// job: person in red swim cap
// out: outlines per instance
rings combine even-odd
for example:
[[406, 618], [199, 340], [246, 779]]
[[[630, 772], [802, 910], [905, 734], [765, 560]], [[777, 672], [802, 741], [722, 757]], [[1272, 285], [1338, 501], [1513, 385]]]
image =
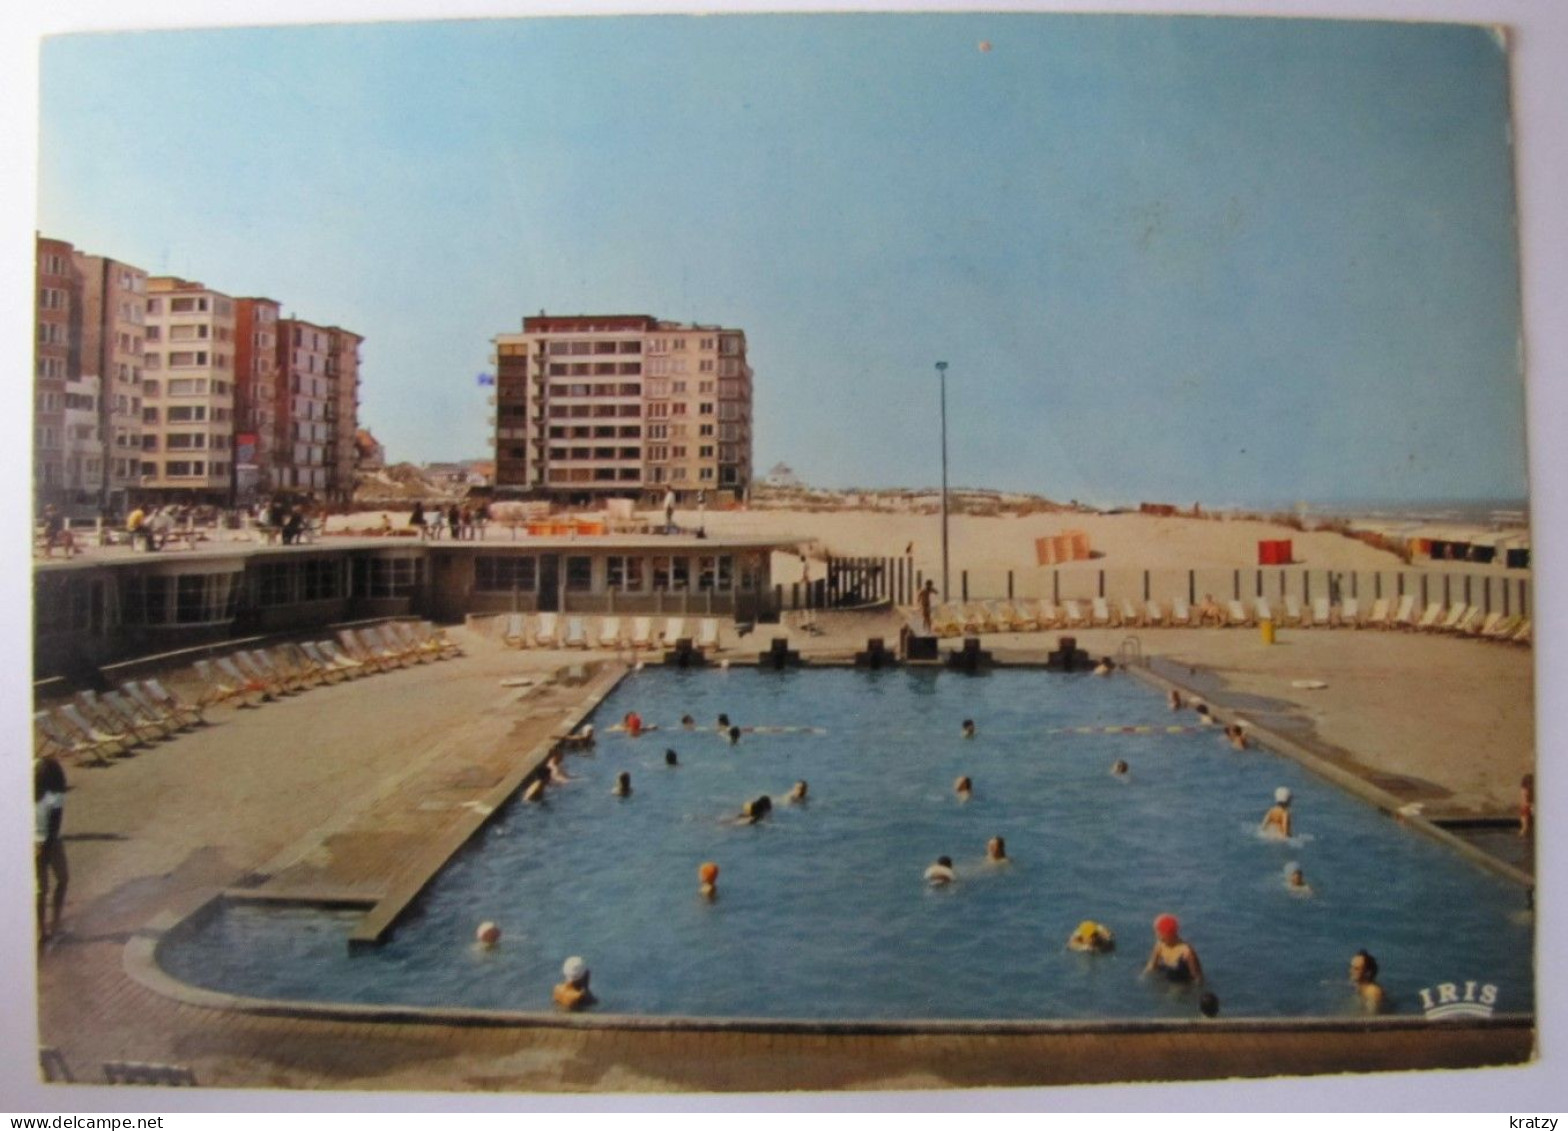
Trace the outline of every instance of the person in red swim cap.
[[1180, 923], [1175, 915], [1165, 912], [1154, 919], [1155, 943], [1143, 973], [1160, 973], [1168, 982], [1200, 984], [1203, 980], [1202, 968], [1196, 951], [1180, 937]]

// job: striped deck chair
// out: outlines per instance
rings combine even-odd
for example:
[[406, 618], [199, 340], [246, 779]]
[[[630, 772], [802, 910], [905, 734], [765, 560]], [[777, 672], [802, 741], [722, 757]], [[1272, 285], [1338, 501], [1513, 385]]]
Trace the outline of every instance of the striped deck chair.
[[371, 643], [378, 646], [397, 657], [404, 664], [422, 664], [430, 662], [434, 657], [426, 650], [404, 638], [396, 626], [400, 623], [394, 621], [362, 629], [361, 634]]
[[343, 681], [349, 677], [348, 672], [332, 663], [309, 642], [301, 642], [279, 646], [274, 652], [285, 657], [295, 669], [315, 680], [317, 684], [330, 684]]
[[188, 716], [171, 709], [158, 701], [147, 692], [145, 688], [133, 681], [127, 681], [121, 685], [120, 692], [138, 708], [145, 717], [156, 719], [165, 729], [167, 734], [190, 729], [192, 722]]
[[142, 739], [129, 732], [102, 728], [86, 718], [75, 704], [62, 704], [56, 708], [55, 717], [65, 726], [101, 749], [114, 753], [127, 753], [136, 746], [144, 744]]
[[1226, 624], [1231, 627], [1246, 626], [1252, 623], [1251, 617], [1241, 600], [1232, 600], [1226, 603], [1227, 616]]
[[1391, 625], [1389, 602], [1387, 598], [1376, 598], [1370, 611], [1364, 623], [1364, 627], [1374, 627], [1386, 630]]
[[1087, 623], [1085, 616], [1077, 600], [1069, 599], [1063, 603], [1063, 626], [1077, 628], [1086, 627]]
[[393, 658], [370, 648], [350, 629], [338, 629], [336, 649], [368, 669], [378, 672], [386, 671], [398, 665]]
[[97, 764], [107, 766], [108, 762], [104, 754], [106, 749], [120, 749], [116, 743], [99, 743], [66, 726], [49, 711], [39, 711], [34, 713], [35, 735], [35, 745], [44, 752], [77, 758], [90, 757]]
[[242, 654], [237, 652], [225, 657], [220, 657], [213, 662], [217, 671], [231, 686], [239, 688], [250, 694], [259, 696], [262, 701], [272, 701], [274, 688], [266, 679], [242, 665], [238, 658]]
[[82, 720], [101, 734], [122, 736], [133, 745], [144, 745], [148, 740], [148, 734], [158, 737], [157, 733], [139, 723], [133, 725], [113, 710], [92, 691], [78, 692], [72, 705]]
[[354, 679], [374, 673], [381, 669], [375, 665], [347, 652], [337, 640], [322, 640], [314, 643], [316, 650], [333, 665]]
[[1459, 620], [1451, 630], [1454, 635], [1474, 635], [1482, 623], [1485, 615], [1483, 609], [1479, 606], [1468, 606]]
[[633, 619], [629, 644], [632, 649], [649, 649], [653, 647], [652, 631], [652, 618], [644, 616]]
[[279, 688], [286, 693], [294, 693], [305, 689], [311, 684], [304, 674], [291, 666], [279, 665], [268, 652], [262, 649], [253, 649], [243, 654], [249, 657], [252, 667], [270, 681], [274, 687]]
[[529, 641], [529, 637], [526, 614], [518, 613], [511, 613], [504, 618], [500, 638], [505, 645], [515, 648], [522, 649], [527, 648]]
[[678, 640], [685, 636], [685, 617], [671, 617], [666, 619], [664, 628], [661, 634], [661, 642], [664, 649], [674, 649]]
[[193, 666], [197, 676], [202, 683], [204, 689], [198, 700], [203, 707], [234, 700], [241, 706], [254, 706], [260, 699], [260, 689], [250, 689], [249, 681], [238, 675], [231, 676], [219, 670], [213, 662], [208, 660], [196, 660]]
[[1439, 629], [1445, 610], [1441, 602], [1431, 602], [1426, 608], [1414, 626], [1418, 631], [1432, 631]]
[[1170, 620], [1171, 626], [1188, 627], [1194, 626], [1194, 619], [1192, 609], [1186, 600], [1178, 598], [1173, 600]]
[[556, 646], [559, 629], [559, 617], [557, 613], [552, 612], [540, 613], [539, 618], [533, 633], [532, 643], [540, 647], [551, 648]]
[[698, 636], [695, 642], [695, 646], [699, 652], [715, 652], [720, 650], [720, 625], [717, 618], [704, 618], [700, 623]]
[[181, 717], [202, 725], [207, 724], [202, 705], [188, 703], [178, 695], [164, 686], [158, 678], [148, 678], [140, 684], [141, 689], [151, 698], [164, 708]]
[[282, 674], [266, 666], [254, 653], [244, 650], [237, 650], [227, 658], [242, 675], [253, 681], [263, 684], [269, 693], [281, 695], [296, 693], [299, 689], [292, 680], [285, 679]]
[[389, 665], [403, 667], [419, 662], [418, 658], [402, 647], [390, 644], [376, 628], [372, 626], [351, 631], [370, 653], [384, 659]]
[[1150, 627], [1164, 627], [1167, 622], [1163, 608], [1157, 600], [1149, 599], [1145, 604], [1144, 625]]
[[587, 649], [589, 645], [586, 623], [583, 617], [578, 614], [566, 617], [565, 632], [561, 645], [566, 648], [578, 648]]
[[1417, 597], [1413, 594], [1406, 594], [1400, 597], [1395, 614], [1392, 619], [1392, 627], [1405, 628], [1415, 628], [1419, 614], [1417, 610]]
[[599, 619], [599, 630], [595, 637], [596, 647], [614, 650], [620, 648], [622, 632], [620, 616], [609, 616]]
[[145, 741], [166, 738], [173, 730], [166, 722], [145, 713], [119, 691], [107, 691], [98, 696], [88, 690], [78, 694], [78, 703], [84, 707], [92, 703], [96, 708], [88, 714], [96, 716], [108, 724], [106, 729], [112, 733], [117, 730], [128, 732]]
[[1100, 596], [1091, 600], [1091, 625], [1097, 627], [1110, 627], [1112, 623], [1111, 611], [1106, 600]]

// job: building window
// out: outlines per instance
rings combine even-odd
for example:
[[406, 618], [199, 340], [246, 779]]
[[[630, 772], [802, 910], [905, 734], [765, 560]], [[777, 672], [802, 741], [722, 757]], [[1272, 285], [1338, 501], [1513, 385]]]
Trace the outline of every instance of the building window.
[[565, 587], [568, 592], [586, 592], [592, 590], [592, 558], [584, 556], [567, 556], [565, 567]]
[[399, 558], [372, 557], [358, 559], [355, 564], [355, 590], [368, 598], [400, 598], [414, 595], [420, 583], [421, 560], [413, 557]]
[[537, 587], [537, 559], [533, 556], [512, 556], [476, 555], [475, 560], [475, 580], [474, 587], [476, 592], [534, 592]]

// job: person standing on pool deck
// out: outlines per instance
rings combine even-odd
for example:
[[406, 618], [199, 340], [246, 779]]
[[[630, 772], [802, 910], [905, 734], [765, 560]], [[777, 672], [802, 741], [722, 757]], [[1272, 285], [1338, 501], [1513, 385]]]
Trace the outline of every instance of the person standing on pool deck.
[[1202, 968], [1196, 951], [1179, 936], [1179, 920], [1173, 914], [1165, 913], [1153, 920], [1156, 940], [1143, 973], [1160, 973], [1168, 982], [1201, 984], [1203, 980]]
[[918, 591], [917, 600], [923, 626], [928, 635], [933, 629], [932, 613], [935, 590], [934, 582], [928, 579], [923, 588]]
[[1292, 816], [1290, 810], [1292, 795], [1288, 788], [1282, 786], [1275, 790], [1275, 804], [1266, 813], [1260, 825], [1260, 830], [1267, 834], [1283, 839], [1288, 839], [1292, 834]]
[[1349, 970], [1351, 983], [1356, 986], [1359, 999], [1364, 1010], [1370, 1013], [1381, 1013], [1387, 1009], [1387, 998], [1383, 989], [1376, 981], [1380, 969], [1376, 960], [1366, 949], [1359, 949], [1351, 959]]
[[563, 964], [562, 972], [564, 981], [553, 988], [553, 1002], [561, 1009], [569, 1011], [579, 1011], [598, 1002], [589, 987], [591, 971], [581, 957], [573, 956]]
[[[64, 801], [67, 785], [64, 769], [53, 755], [44, 754], [34, 761], [35, 832], [35, 866], [37, 889], [36, 905], [38, 940], [40, 945], [59, 930], [69, 873], [61, 832]], [[46, 909], [52, 909], [52, 925], [45, 920]], [[54, 880], [51, 902], [50, 880], [51, 873]]]

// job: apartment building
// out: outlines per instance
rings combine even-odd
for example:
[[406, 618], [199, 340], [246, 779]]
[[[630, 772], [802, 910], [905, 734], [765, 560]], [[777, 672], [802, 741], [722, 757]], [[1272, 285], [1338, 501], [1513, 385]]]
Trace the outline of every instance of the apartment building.
[[36, 308], [33, 473], [36, 502], [39, 507], [47, 503], [64, 504], [76, 501], [67, 472], [67, 389], [72, 375], [80, 375], [80, 330], [82, 294], [80, 280], [75, 271], [74, 248], [68, 242], [38, 237], [35, 241]]
[[278, 485], [278, 463], [284, 444], [279, 432], [277, 394], [279, 361], [278, 326], [282, 305], [264, 297], [242, 297], [235, 300], [235, 495], [237, 503], [248, 504], [267, 497]]
[[280, 443], [277, 465], [278, 489], [325, 497], [330, 477], [328, 450], [334, 432], [336, 401], [329, 367], [332, 329], [294, 318], [284, 318], [278, 322], [278, 382], [275, 402]]
[[330, 429], [325, 461], [329, 470], [327, 497], [329, 501], [338, 503], [351, 501], [353, 495], [358, 455], [356, 440], [360, 361], [359, 348], [364, 339], [359, 335], [338, 327], [330, 327], [329, 332], [327, 365], [332, 387], [329, 402], [328, 422]]
[[161, 275], [148, 279], [142, 389], [141, 498], [155, 502], [227, 504], [232, 497], [236, 333], [235, 300], [196, 282]]
[[681, 505], [690, 505], [701, 495], [714, 502], [741, 498], [751, 485], [752, 371], [747, 363], [745, 333], [736, 329], [661, 321], [645, 314], [524, 317], [521, 333], [502, 333], [494, 339], [497, 376], [495, 403], [496, 486], [499, 492], [555, 499], [580, 504], [617, 496], [657, 503], [670, 490]]
[[114, 512], [123, 513], [141, 483], [142, 449], [144, 334], [148, 300], [148, 275], [144, 270], [112, 258], [73, 253], [73, 267], [81, 283], [82, 307], [78, 374], [96, 380], [103, 470], [99, 502]]

